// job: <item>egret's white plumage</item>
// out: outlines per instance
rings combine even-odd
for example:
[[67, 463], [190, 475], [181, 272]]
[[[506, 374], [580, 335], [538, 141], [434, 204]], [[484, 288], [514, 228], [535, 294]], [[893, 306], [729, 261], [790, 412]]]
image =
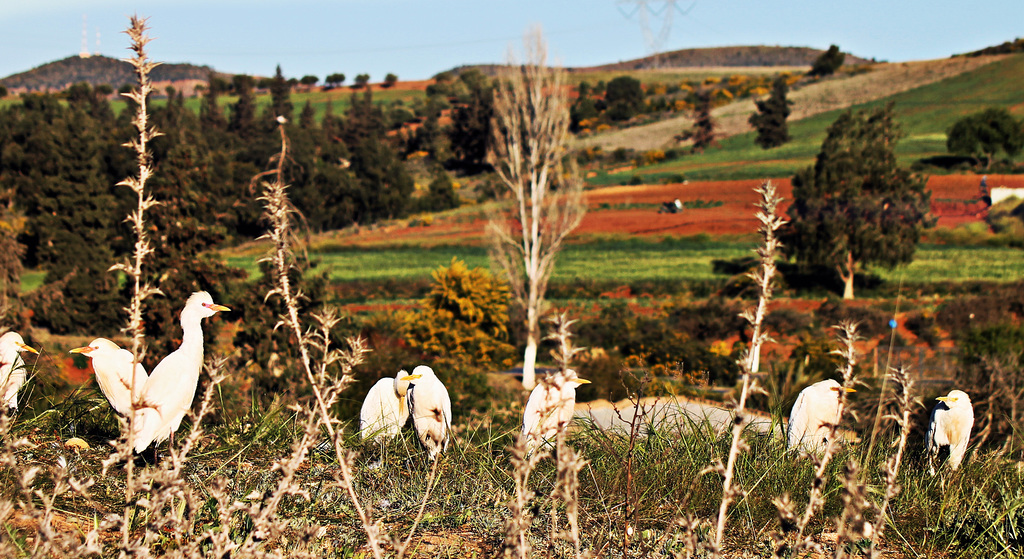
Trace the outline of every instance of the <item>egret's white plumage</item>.
[[559, 432], [567, 427], [573, 416], [575, 406], [576, 388], [591, 381], [579, 378], [574, 370], [570, 369], [563, 373], [559, 372], [540, 382], [532, 391], [525, 408], [522, 433], [526, 441], [528, 451], [532, 452], [536, 448], [556, 438]]
[[[100, 390], [117, 413], [125, 416], [131, 411], [133, 396], [136, 400], [141, 395], [148, 376], [142, 364], [135, 364], [132, 352], [121, 348], [113, 342], [105, 338], [96, 338], [87, 346], [73, 349], [69, 352], [82, 354], [91, 358], [92, 364]], [[134, 364], [134, 376], [132, 373]]]
[[178, 429], [182, 420], [192, 404], [203, 362], [203, 336], [201, 324], [202, 319], [230, 309], [214, 303], [208, 292], [194, 292], [188, 299], [180, 315], [182, 330], [182, 342], [179, 348], [165, 357], [154, 369], [144, 386], [133, 421], [135, 452], [141, 452], [154, 442], [162, 442]]
[[969, 396], [961, 390], [953, 390], [946, 396], [936, 398], [939, 402], [933, 409], [926, 438], [927, 450], [929, 461], [929, 472], [934, 475], [935, 471], [934, 462], [942, 446], [949, 446], [949, 455], [948, 462], [950, 469], [954, 470], [958, 468], [965, 454], [974, 420], [973, 408]]
[[418, 438], [426, 448], [430, 459], [435, 459], [439, 453], [447, 449], [449, 443], [451, 426], [451, 402], [446, 388], [430, 367], [421, 365], [416, 367], [408, 378], [411, 384], [408, 393], [410, 411]]
[[365, 398], [360, 411], [360, 438], [367, 439], [391, 438], [398, 435], [401, 429], [407, 422], [410, 414], [406, 399], [411, 380], [419, 379], [403, 370], [394, 378], [388, 377], [382, 378], [372, 386]]
[[[801, 391], [792, 409], [787, 432], [788, 449], [799, 447], [808, 452], [820, 452], [824, 450], [833, 425], [837, 425], [839, 421], [839, 404], [840, 394], [844, 389], [837, 381], [830, 379], [812, 384]], [[852, 387], [845, 390], [853, 393]]]
[[17, 396], [18, 392], [27, 379], [27, 373], [24, 361], [20, 354], [24, 351], [28, 351], [32, 353], [38, 353], [35, 349], [25, 344], [21, 335], [15, 332], [8, 332], [0, 336], [0, 393], [9, 410], [14, 410], [18, 409]]

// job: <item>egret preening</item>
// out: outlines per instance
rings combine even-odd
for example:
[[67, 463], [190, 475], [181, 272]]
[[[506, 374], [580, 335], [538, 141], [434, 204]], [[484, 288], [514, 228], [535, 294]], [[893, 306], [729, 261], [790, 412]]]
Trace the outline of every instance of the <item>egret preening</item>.
[[577, 386], [591, 382], [580, 378], [574, 370], [570, 369], [563, 374], [560, 370], [548, 379], [543, 379], [532, 391], [525, 408], [522, 433], [526, 441], [528, 452], [555, 439], [560, 431], [566, 428], [574, 415], [576, 392]]
[[105, 338], [96, 338], [87, 346], [71, 349], [70, 353], [82, 354], [91, 358], [92, 364], [100, 390], [117, 413], [125, 417], [132, 410], [132, 401], [141, 395], [148, 376], [141, 363], [135, 364], [132, 352], [121, 348], [113, 342]]
[[401, 429], [407, 422], [410, 414], [406, 399], [411, 381], [421, 378], [416, 375], [410, 375], [402, 369], [395, 378], [388, 377], [382, 378], [372, 386], [365, 398], [360, 411], [360, 438], [365, 439], [374, 439], [391, 438], [400, 434]]
[[935, 398], [940, 402], [933, 408], [926, 438], [929, 463], [929, 473], [935, 474], [934, 460], [943, 446], [949, 446], [949, 456], [948, 461], [950, 469], [954, 470], [958, 468], [963, 458], [967, 448], [974, 419], [972, 404], [968, 395], [960, 390], [952, 390], [947, 396]]
[[448, 447], [451, 427], [451, 402], [446, 388], [430, 367], [421, 365], [415, 368], [412, 375], [406, 377], [411, 383], [408, 393], [409, 406], [417, 436], [428, 452], [429, 458], [433, 460]]
[[837, 381], [830, 379], [812, 384], [801, 391], [791, 411], [787, 433], [788, 443], [787, 447], [791, 449], [799, 447], [808, 452], [821, 452], [827, 444], [833, 425], [837, 425], [840, 420], [839, 400], [841, 391], [854, 392], [852, 388], [844, 388]]
[[27, 377], [27, 373], [24, 361], [20, 354], [24, 351], [28, 351], [32, 353], [39, 353], [35, 349], [25, 344], [21, 335], [15, 332], [8, 332], [0, 336], [0, 393], [9, 410], [17, 410], [18, 406], [17, 399], [18, 392], [25, 382]]
[[192, 404], [203, 363], [203, 336], [201, 324], [202, 319], [230, 309], [214, 303], [209, 293], [203, 291], [193, 293], [188, 299], [180, 315], [182, 330], [182, 342], [179, 348], [165, 357], [153, 370], [143, 389], [133, 420], [134, 444], [136, 452], [142, 453], [151, 443], [164, 441], [175, 432]]

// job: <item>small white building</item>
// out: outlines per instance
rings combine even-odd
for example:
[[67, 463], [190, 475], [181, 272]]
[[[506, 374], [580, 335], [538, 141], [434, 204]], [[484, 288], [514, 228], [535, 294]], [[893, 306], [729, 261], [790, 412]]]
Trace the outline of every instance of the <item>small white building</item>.
[[999, 186], [1001, 187], [998, 187], [991, 188], [990, 193], [991, 204], [994, 205], [1011, 198], [1016, 198], [1024, 203], [1024, 188], [1012, 188]]

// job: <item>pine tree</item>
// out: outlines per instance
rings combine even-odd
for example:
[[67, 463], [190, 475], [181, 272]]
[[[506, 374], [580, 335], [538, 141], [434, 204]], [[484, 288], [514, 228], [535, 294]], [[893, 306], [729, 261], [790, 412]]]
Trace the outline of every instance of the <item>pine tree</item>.
[[255, 100], [253, 91], [254, 81], [251, 76], [243, 75], [234, 75], [232, 82], [235, 93], [239, 98], [232, 107], [228, 125], [228, 129], [243, 139], [250, 138], [256, 133], [255, 121], [256, 117], [256, 111]]
[[218, 100], [222, 80], [217, 79], [212, 73], [208, 79], [208, 83], [200, 110], [200, 122], [204, 129], [225, 129], [227, 126], [227, 120], [219, 105]]
[[763, 148], [768, 149], [781, 146], [790, 140], [787, 121], [792, 103], [786, 98], [788, 87], [785, 75], [774, 79], [771, 95], [768, 99], [756, 101], [757, 113], [751, 115], [749, 122], [757, 131], [755, 143]]
[[104, 97], [84, 84], [75, 88], [65, 108], [51, 95], [29, 95], [5, 116], [11, 119], [10, 136], [4, 141], [3, 174], [7, 183], [14, 188], [27, 220], [25, 234], [26, 260], [46, 270], [44, 288], [30, 304], [34, 307], [36, 323], [56, 333], [68, 333], [86, 325], [98, 334], [112, 334], [120, 323], [116, 276], [107, 271], [116, 258], [115, 238], [125, 214], [120, 212], [113, 176], [127, 160], [115, 152], [120, 147], [113, 135], [117, 133], [117, 123]]
[[715, 136], [714, 129], [716, 125], [712, 117], [711, 112], [713, 108], [713, 103], [712, 90], [709, 89], [696, 92], [696, 102], [694, 110], [695, 120], [690, 136], [693, 141], [692, 148], [692, 152], [699, 153], [708, 147], [715, 145]]
[[847, 110], [830, 126], [814, 165], [793, 176], [793, 202], [788, 211], [790, 222], [782, 232], [783, 247], [787, 254], [803, 264], [831, 267], [837, 270], [844, 284], [844, 299], [853, 299], [854, 275], [859, 266], [874, 264], [891, 267], [911, 261], [922, 229], [928, 223], [929, 195], [922, 179], [897, 166], [894, 149], [901, 132], [894, 121], [893, 104], [869, 112]]
[[281, 115], [290, 121], [293, 117], [294, 111], [294, 107], [290, 99], [291, 87], [288, 81], [283, 75], [280, 65], [278, 65], [275, 72], [275, 76], [271, 79], [270, 84], [271, 104], [267, 110], [267, 115], [272, 121]]

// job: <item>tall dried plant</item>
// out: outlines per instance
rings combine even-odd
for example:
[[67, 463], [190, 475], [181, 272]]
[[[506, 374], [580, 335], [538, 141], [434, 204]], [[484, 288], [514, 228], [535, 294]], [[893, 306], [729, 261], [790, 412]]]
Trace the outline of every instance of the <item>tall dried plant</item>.
[[[807, 505], [798, 519], [794, 517], [791, 509], [786, 509], [779, 504], [789, 505], [788, 500], [783, 500], [778, 504], [784, 524], [788, 522], [790, 518], [795, 518], [796, 525], [795, 543], [792, 549], [795, 554], [814, 552], [821, 553], [820, 545], [805, 534], [812, 518], [824, 504], [825, 474], [828, 466], [838, 449], [838, 440], [840, 436], [839, 426], [847, 409], [848, 389], [852, 389], [855, 383], [854, 375], [857, 358], [855, 343], [858, 339], [856, 322], [845, 321], [835, 327], [839, 330], [838, 339], [841, 348], [832, 351], [843, 359], [839, 369], [843, 379], [842, 389], [838, 391], [838, 403], [836, 417], [836, 422], [828, 425], [827, 443], [821, 456], [811, 453], [810, 458], [815, 461], [814, 479], [811, 484]], [[853, 477], [848, 476], [844, 486], [852, 490], [857, 483], [856, 473], [860, 470], [853, 464], [850, 469]]]
[[720, 554], [725, 531], [729, 505], [744, 492], [734, 480], [736, 462], [740, 454], [749, 448], [742, 438], [743, 431], [751, 419], [746, 409], [747, 398], [758, 388], [752, 374], [758, 370], [761, 348], [770, 338], [763, 325], [768, 305], [773, 293], [772, 281], [776, 273], [775, 257], [781, 245], [776, 235], [779, 228], [787, 222], [778, 215], [778, 207], [782, 200], [771, 181], [766, 181], [754, 190], [760, 195], [756, 217], [760, 223], [759, 230], [761, 241], [756, 251], [760, 261], [760, 268], [749, 275], [758, 286], [759, 294], [758, 301], [754, 309], [747, 309], [742, 315], [752, 327], [750, 346], [741, 363], [743, 370], [739, 399], [734, 408], [734, 413], [730, 448], [726, 463], [715, 466], [723, 475], [722, 498], [720, 503], [714, 539], [711, 551], [716, 557]]
[[878, 543], [884, 530], [889, 511], [889, 503], [900, 491], [897, 479], [903, 459], [910, 428], [910, 418], [912, 410], [912, 397], [913, 381], [906, 367], [901, 367], [888, 369], [888, 375], [897, 388], [895, 400], [897, 413], [885, 416], [896, 423], [899, 434], [895, 452], [887, 460], [882, 470], [884, 475], [885, 487], [882, 503], [878, 507], [870, 537], [869, 557], [875, 558], [879, 556]]
[[[145, 225], [145, 211], [158, 204], [146, 190], [146, 185], [153, 172], [149, 143], [162, 134], [150, 125], [147, 104], [148, 97], [152, 90], [149, 74], [160, 63], [150, 62], [145, 48], [151, 40], [147, 33], [147, 19], [131, 15], [129, 27], [125, 32], [129, 37], [134, 57], [126, 60], [134, 69], [137, 82], [136, 87], [123, 95], [135, 103], [135, 112], [131, 121], [138, 137], [124, 144], [134, 151], [137, 167], [137, 176], [129, 177], [117, 184], [127, 186], [136, 194], [136, 206], [126, 220], [131, 224], [136, 237], [131, 258], [126, 262], [114, 264], [109, 270], [122, 272], [127, 275], [132, 286], [132, 296], [127, 309], [128, 323], [124, 330], [131, 340], [134, 364], [140, 364], [145, 354], [145, 331], [142, 319], [142, 306], [145, 299], [161, 292], [143, 279], [143, 265], [146, 259], [153, 251]], [[128, 414], [125, 428], [128, 434], [126, 447], [122, 449], [119, 458], [127, 462], [129, 497], [132, 485], [133, 465], [132, 455], [133, 441], [132, 424], [138, 402], [133, 401], [133, 413]], [[133, 374], [130, 389], [132, 395], [136, 393]]]
[[523, 369], [523, 386], [529, 390], [535, 386], [535, 367], [538, 347], [541, 341], [541, 321], [548, 282], [557, 256], [566, 238], [581, 222], [586, 209], [583, 194], [583, 183], [575, 166], [565, 163], [569, 138], [569, 104], [564, 70], [547, 66], [546, 46], [539, 29], [534, 29], [524, 39], [525, 63], [519, 64], [511, 52], [507, 66], [498, 79], [494, 100], [494, 142], [489, 158], [514, 207], [509, 211], [499, 211], [490, 217], [488, 229], [492, 243], [492, 257], [505, 273], [516, 301], [525, 314], [527, 335]]

